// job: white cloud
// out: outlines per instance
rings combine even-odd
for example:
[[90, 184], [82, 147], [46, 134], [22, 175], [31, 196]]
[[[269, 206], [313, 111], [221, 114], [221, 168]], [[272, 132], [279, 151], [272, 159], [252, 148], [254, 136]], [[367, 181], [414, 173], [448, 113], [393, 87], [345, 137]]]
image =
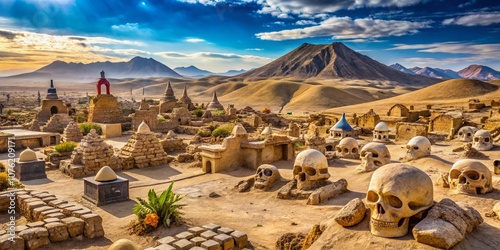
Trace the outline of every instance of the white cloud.
[[444, 25], [451, 25], [474, 26], [488, 26], [492, 24], [495, 24], [500, 23], [500, 12], [495, 12], [491, 13], [478, 13], [472, 14], [472, 13], [464, 16], [453, 18], [445, 19], [443, 22]]
[[204, 39], [196, 38], [189, 38], [184, 41], [191, 43], [196, 43], [205, 42], [205, 41]]
[[110, 27], [114, 30], [122, 32], [135, 32], [139, 30], [138, 23], [125, 23], [127, 24], [117, 25], [113, 25]]
[[241, 4], [255, 1], [253, 0], [178, 0], [176, 1], [185, 3], [194, 4], [198, 4], [214, 6], [221, 3], [234, 4], [238, 5]]
[[482, 59], [496, 59], [500, 58], [500, 44], [476, 44], [470, 43], [448, 42], [443, 43], [421, 44], [396, 44], [394, 48], [388, 50], [417, 50], [418, 52], [433, 53], [442, 53], [472, 55], [480, 57]]
[[229, 60], [238, 59], [246, 61], [268, 62], [274, 59], [270, 58], [251, 55], [243, 55], [231, 53], [207, 52], [186, 53], [172, 52], [157, 52], [153, 54], [161, 56], [165, 58], [181, 58], [198, 59], [221, 60]]
[[278, 41], [316, 37], [331, 36], [336, 39], [349, 39], [370, 38], [374, 38], [390, 36], [401, 36], [416, 33], [420, 29], [429, 27], [430, 22], [416, 22], [393, 20], [380, 20], [368, 18], [356, 19], [352, 19], [349, 17], [331, 17], [316, 26], [286, 30], [271, 32], [256, 33], [256, 36], [263, 40], [271, 40]]
[[297, 25], [317, 25], [318, 23], [314, 21], [310, 20], [300, 20], [295, 23]]
[[265, 49], [259, 48], [248, 48], [244, 50], [255, 51], [262, 51]]
[[353, 9], [365, 7], [386, 7], [388, 6], [401, 7], [413, 5], [419, 3], [429, 1], [427, 0], [334, 0], [336, 1], [328, 0], [316, 0], [312, 1], [308, 0], [258, 0], [263, 6], [259, 13], [272, 14], [277, 11], [285, 13], [304, 14], [330, 13], [345, 9]]

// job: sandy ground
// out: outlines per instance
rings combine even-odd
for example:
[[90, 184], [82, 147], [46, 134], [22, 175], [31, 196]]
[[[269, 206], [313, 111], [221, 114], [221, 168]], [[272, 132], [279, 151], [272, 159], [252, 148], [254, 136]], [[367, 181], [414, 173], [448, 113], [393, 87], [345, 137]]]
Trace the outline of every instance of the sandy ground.
[[[78, 202], [90, 208], [96, 213], [102, 216], [105, 234], [103, 238], [52, 244], [50, 249], [106, 249], [112, 242], [122, 238], [129, 238], [143, 248], [154, 246], [155, 239], [180, 232], [190, 226], [199, 226], [209, 223], [214, 223], [246, 232], [256, 249], [274, 249], [275, 242], [283, 233], [294, 232], [307, 233], [313, 225], [325, 221], [334, 215], [341, 207], [354, 198], [364, 198], [367, 190], [372, 173], [356, 174], [354, 168], [359, 164], [359, 160], [334, 159], [328, 163], [332, 182], [344, 177], [348, 182], [348, 192], [317, 206], [306, 205], [306, 200], [281, 200], [276, 198], [277, 190], [292, 178], [293, 161], [281, 161], [274, 163], [280, 170], [283, 180], [277, 183], [271, 191], [252, 190], [246, 193], [239, 193], [232, 188], [239, 181], [254, 175], [254, 170], [242, 168], [215, 174], [203, 174], [200, 168], [190, 168], [185, 164], [172, 164], [146, 169], [136, 169], [119, 172], [119, 176], [130, 179], [130, 201], [97, 207], [82, 198], [83, 192], [83, 179], [70, 179], [56, 170], [47, 171], [48, 179], [25, 181], [26, 188], [38, 190], [46, 190], [65, 200]], [[127, 227], [135, 218], [131, 211], [137, 197], [146, 197], [148, 190], [152, 188], [159, 192], [167, 188], [170, 181], [175, 181], [174, 190], [185, 197], [182, 201], [187, 205], [184, 209], [183, 224], [169, 229], [162, 228], [146, 236], [129, 235]], [[491, 193], [475, 197], [464, 195], [450, 195], [448, 189], [436, 186], [434, 192], [434, 200], [438, 201], [446, 197], [471, 204], [482, 214], [485, 222], [456, 247], [465, 250], [470, 246], [479, 246], [471, 243], [481, 240], [499, 243], [500, 221], [492, 218], [486, 218], [484, 214], [492, 209], [493, 205], [500, 200], [500, 176], [494, 174], [493, 178], [495, 190]], [[363, 223], [353, 228], [334, 227], [326, 233], [332, 233], [331, 241], [335, 241], [335, 245], [349, 249], [357, 245], [362, 248], [375, 247], [379, 249], [391, 249], [395, 246], [406, 248], [428, 249], [429, 247], [416, 242], [411, 235], [396, 239], [389, 239], [372, 236], [369, 231], [366, 217]], [[453, 153], [452, 149], [462, 144], [458, 142], [443, 142], [432, 146], [432, 156], [415, 161], [410, 164], [426, 171], [435, 182], [440, 171], [447, 172], [455, 161], [459, 159], [459, 153]], [[392, 157], [392, 162], [398, 162], [399, 157], [403, 156], [405, 151], [403, 144], [388, 144]], [[500, 157], [500, 148], [485, 152], [491, 159], [482, 161], [493, 171], [493, 160]], [[126, 141], [125, 137], [109, 143], [118, 146]], [[221, 197], [213, 198], [208, 197], [213, 191]], [[4, 222], [8, 219], [2, 213], [0, 221]], [[0, 161], [6, 161], [6, 155], [1, 154]]]

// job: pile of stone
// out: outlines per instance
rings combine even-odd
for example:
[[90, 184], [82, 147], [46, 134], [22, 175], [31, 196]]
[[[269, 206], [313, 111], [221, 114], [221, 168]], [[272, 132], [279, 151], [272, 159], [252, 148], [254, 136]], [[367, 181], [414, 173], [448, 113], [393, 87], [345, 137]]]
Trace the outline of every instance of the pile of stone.
[[66, 127], [73, 119], [67, 114], [53, 114], [47, 122], [46, 125], [41, 127], [41, 131], [46, 132], [54, 132], [63, 133]]
[[33, 131], [40, 131], [40, 127], [39, 122], [37, 119], [35, 119], [30, 123], [29, 124], [28, 130]]
[[62, 137], [62, 141], [65, 142], [71, 141], [75, 142], [79, 142], [83, 139], [83, 135], [78, 125], [72, 120], [66, 127], [64, 130]]
[[[18, 207], [21, 215], [27, 219], [28, 223], [24, 225], [16, 225], [15, 229], [16, 233], [12, 240], [11, 235], [4, 231], [0, 231], [0, 249], [20, 250], [29, 249], [37, 249], [48, 245], [52, 242], [59, 242], [69, 240], [75, 238], [81, 240], [85, 237], [90, 238], [100, 237], [104, 235], [104, 231], [102, 225], [102, 218], [87, 208], [80, 205], [61, 200], [54, 195], [44, 192], [25, 190], [20, 190], [15, 193], [15, 198], [16, 207]], [[6, 193], [0, 197], [9, 195]], [[3, 204], [4, 200], [5, 199], [0, 199]], [[10, 199], [5, 201], [9, 203]], [[1, 212], [8, 212], [2, 210]]]
[[80, 145], [74, 149], [70, 160], [64, 160], [60, 162], [60, 169], [63, 173], [67, 174], [73, 178], [78, 178], [96, 174], [103, 166], [109, 166], [114, 170], [119, 170], [120, 167], [119, 160], [114, 154], [113, 147], [104, 142], [104, 140], [96, 133], [95, 129], [91, 129], [90, 133], [85, 136], [81, 141]]
[[184, 232], [182, 232], [174, 236], [168, 236], [157, 241], [160, 246], [148, 248], [144, 250], [157, 250], [161, 249], [166, 250], [172, 249], [173, 250], [177, 249], [204, 250], [233, 250], [246, 249], [248, 244], [248, 237], [245, 233], [229, 228], [224, 227], [214, 224], [209, 224], [202, 227], [193, 227]]
[[153, 166], [158, 166], [167, 163], [167, 154], [164, 150], [162, 145], [154, 133], [151, 133], [148, 125], [144, 122], [139, 125], [137, 132], [130, 138], [125, 146], [121, 150], [118, 155], [121, 160], [122, 169], [130, 169], [134, 167], [143, 168]]

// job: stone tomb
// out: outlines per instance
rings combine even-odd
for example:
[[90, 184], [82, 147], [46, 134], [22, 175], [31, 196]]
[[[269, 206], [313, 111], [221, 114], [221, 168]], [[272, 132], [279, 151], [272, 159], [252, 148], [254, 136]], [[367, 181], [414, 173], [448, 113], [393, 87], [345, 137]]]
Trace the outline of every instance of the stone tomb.
[[101, 168], [95, 177], [90, 177], [84, 178], [84, 193], [83, 197], [98, 206], [129, 200], [129, 182], [126, 178], [118, 177], [115, 173], [109, 166], [104, 166], [106, 167]]
[[20, 153], [18, 161], [15, 162], [15, 170], [14, 168], [16, 178], [21, 181], [39, 179], [47, 178], [45, 171], [45, 160], [38, 160], [35, 152], [29, 148]]

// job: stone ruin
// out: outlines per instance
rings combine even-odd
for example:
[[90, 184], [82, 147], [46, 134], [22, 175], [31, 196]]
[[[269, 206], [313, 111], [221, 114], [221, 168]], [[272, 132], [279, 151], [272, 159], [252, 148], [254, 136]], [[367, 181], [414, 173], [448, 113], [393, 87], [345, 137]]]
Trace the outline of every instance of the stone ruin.
[[121, 167], [119, 163], [119, 159], [113, 155], [114, 151], [112, 146], [105, 143], [103, 139], [96, 133], [95, 129], [91, 129], [90, 133], [83, 137], [79, 146], [74, 149], [70, 160], [64, 160], [60, 162], [60, 170], [66, 174], [73, 178], [78, 178], [96, 174], [103, 166], [109, 166], [118, 171]]
[[122, 169], [130, 169], [134, 167], [143, 168], [153, 166], [158, 166], [167, 163], [167, 153], [163, 149], [162, 145], [154, 133], [152, 133], [147, 124], [143, 122], [139, 125], [136, 133], [130, 138], [125, 146], [119, 152], [118, 156], [121, 160]]
[[71, 141], [79, 143], [83, 138], [83, 135], [77, 123], [76, 123], [72, 120], [71, 120], [64, 130], [62, 137], [62, 141], [65, 142]]
[[[101, 77], [97, 84], [97, 95], [93, 98], [90, 101], [89, 107], [88, 122], [100, 123], [107, 124], [117, 124], [123, 122], [123, 114], [121, 106], [118, 102], [117, 98], [110, 94], [110, 84], [105, 77], [103, 70], [101, 73]], [[101, 88], [102, 84], [106, 86], [106, 94], [101, 94]]]
[[37, 114], [35, 119], [39, 121], [40, 123], [44, 123], [48, 121], [52, 115], [57, 114], [67, 114], [68, 110], [61, 99], [60, 100], [57, 94], [57, 91], [52, 80], [51, 80], [50, 84], [50, 88], [47, 90], [47, 94], [45, 99], [42, 100], [41, 105], [41, 109]]
[[218, 100], [216, 92], [214, 91], [212, 100], [211, 101], [207, 106], [206, 110], [224, 110], [224, 108], [220, 102]]
[[73, 119], [67, 114], [55, 114], [50, 117], [50, 118], [45, 125], [41, 127], [41, 131], [46, 132], [52, 132], [63, 133], [66, 127]]

